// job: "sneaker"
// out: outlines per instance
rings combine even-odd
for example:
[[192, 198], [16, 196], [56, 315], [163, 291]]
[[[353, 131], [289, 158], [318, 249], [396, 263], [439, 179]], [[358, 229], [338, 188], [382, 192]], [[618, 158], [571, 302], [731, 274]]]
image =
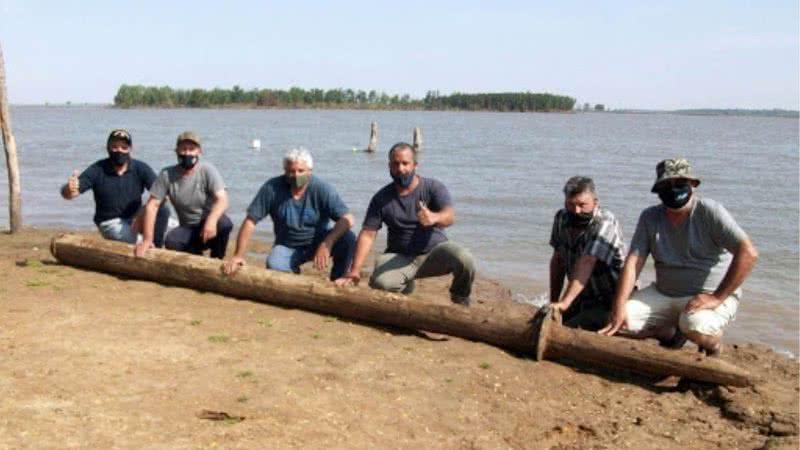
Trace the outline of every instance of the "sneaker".
[[677, 350], [683, 348], [687, 341], [687, 337], [678, 329], [676, 328], [674, 335], [668, 340], [659, 342], [659, 345], [665, 348]]
[[463, 306], [470, 306], [471, 302], [471, 298], [467, 296], [467, 297], [460, 296], [453, 294], [451, 294], [451, 301], [454, 303], [459, 304]]

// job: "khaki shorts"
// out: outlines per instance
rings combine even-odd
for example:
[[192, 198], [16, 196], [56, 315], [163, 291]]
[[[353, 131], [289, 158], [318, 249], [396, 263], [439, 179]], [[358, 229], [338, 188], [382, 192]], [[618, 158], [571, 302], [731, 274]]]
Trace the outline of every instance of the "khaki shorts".
[[627, 331], [635, 335], [648, 333], [648, 331], [665, 327], [678, 327], [683, 333], [696, 332], [705, 335], [720, 336], [725, 328], [730, 322], [734, 321], [738, 307], [738, 298], [734, 295], [730, 296], [721, 304], [712, 310], [708, 309], [685, 313], [683, 308], [693, 296], [681, 297], [669, 297], [657, 291], [655, 284], [651, 284], [647, 288], [633, 292], [626, 305]]

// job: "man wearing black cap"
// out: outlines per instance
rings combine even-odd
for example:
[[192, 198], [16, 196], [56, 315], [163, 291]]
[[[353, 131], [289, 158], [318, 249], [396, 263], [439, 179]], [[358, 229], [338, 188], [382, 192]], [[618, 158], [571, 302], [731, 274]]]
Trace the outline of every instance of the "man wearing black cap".
[[[144, 162], [131, 158], [132, 140], [130, 133], [122, 129], [112, 130], [107, 140], [108, 157], [95, 162], [80, 174], [75, 170], [61, 190], [62, 197], [68, 200], [73, 199], [90, 188], [93, 192], [96, 208], [93, 220], [104, 238], [135, 244], [137, 240], [137, 234], [141, 232], [141, 196], [145, 189], [149, 190], [156, 178], [154, 171]], [[167, 207], [158, 210], [155, 226], [154, 240], [155, 246], [162, 246], [164, 233], [170, 215]]]
[[178, 216], [180, 226], [170, 231], [165, 238], [165, 247], [168, 249], [198, 254], [209, 248], [211, 257], [220, 259], [224, 258], [227, 244], [233, 224], [225, 213], [228, 207], [228, 198], [223, 180], [217, 169], [211, 164], [199, 160], [202, 153], [201, 140], [197, 134], [188, 130], [177, 137], [175, 152], [179, 163], [163, 169], [154, 183], [145, 210], [143, 229], [143, 239], [135, 248], [135, 256], [142, 257], [153, 244], [154, 223], [157, 209], [169, 198]]
[[[726, 209], [716, 201], [698, 196], [695, 191], [701, 180], [692, 174], [688, 161], [682, 158], [662, 160], [656, 167], [657, 177], [651, 191], [660, 197], [662, 204], [646, 208], [640, 216], [617, 288], [613, 309], [608, 325], [599, 332], [610, 336], [621, 330], [638, 338], [655, 337], [666, 347], [680, 348], [687, 338], [697, 344], [700, 350], [711, 356], [719, 355], [722, 349], [722, 336], [724, 328], [735, 319], [741, 293], [740, 287], [757, 261], [758, 253], [751, 241]], [[653, 255], [655, 263], [656, 280], [653, 285], [632, 293], [635, 283], [649, 255]]]

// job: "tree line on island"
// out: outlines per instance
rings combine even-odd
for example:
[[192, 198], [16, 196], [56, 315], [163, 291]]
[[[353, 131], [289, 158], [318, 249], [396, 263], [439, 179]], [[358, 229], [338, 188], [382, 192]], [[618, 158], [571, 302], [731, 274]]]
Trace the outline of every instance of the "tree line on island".
[[189, 108], [230, 107], [284, 108], [379, 109], [418, 110], [520, 111], [570, 111], [574, 108], [576, 100], [568, 96], [540, 93], [521, 92], [517, 93], [481, 93], [473, 94], [457, 93], [442, 95], [437, 91], [428, 91], [424, 99], [413, 98], [409, 95], [389, 95], [384, 92], [344, 89], [303, 89], [295, 86], [288, 90], [274, 89], [259, 89], [245, 90], [236, 85], [231, 89], [215, 88], [211, 90], [199, 89], [176, 89], [166, 86], [161, 87], [134, 85], [121, 85], [114, 99], [114, 106], [122, 108], [144, 107]]

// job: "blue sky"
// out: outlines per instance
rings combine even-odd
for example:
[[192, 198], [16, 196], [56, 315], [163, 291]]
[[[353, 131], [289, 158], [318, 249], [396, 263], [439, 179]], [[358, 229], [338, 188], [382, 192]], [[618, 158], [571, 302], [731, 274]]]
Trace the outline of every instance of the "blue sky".
[[4, 53], [9, 96], [12, 103], [111, 102], [120, 84], [167, 85], [178, 88], [242, 87], [246, 89], [304, 87], [370, 89], [420, 97], [428, 90], [471, 92], [532, 91], [570, 95], [580, 102], [603, 103], [613, 108], [667, 109], [708, 107], [800, 109], [800, 15], [797, 1], [675, 1], [671, 2], [507, 1], [341, 1], [337, 2], [287, 1], [36, 1], [0, 0], [0, 40]]

